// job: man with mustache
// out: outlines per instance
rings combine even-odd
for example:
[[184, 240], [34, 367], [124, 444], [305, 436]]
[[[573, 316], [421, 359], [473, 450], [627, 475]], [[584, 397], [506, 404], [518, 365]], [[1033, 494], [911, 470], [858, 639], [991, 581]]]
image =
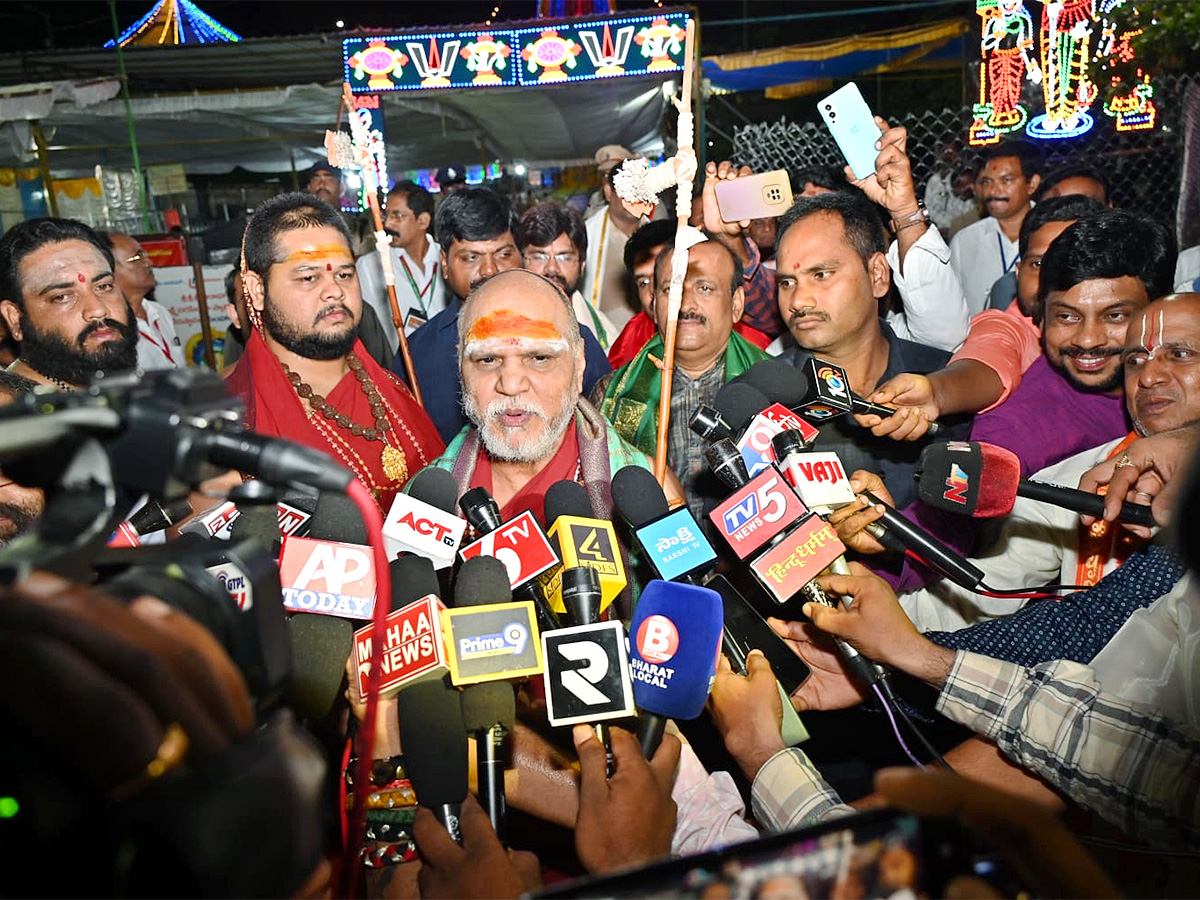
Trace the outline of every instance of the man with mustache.
[[[442, 247], [428, 235], [433, 219], [434, 201], [429, 191], [414, 182], [403, 181], [396, 184], [388, 195], [383, 212], [384, 231], [390, 236], [390, 252], [398, 305], [407, 335], [445, 308], [449, 299], [449, 292], [439, 270]], [[375, 250], [359, 257], [356, 263], [364, 301], [383, 324], [392, 358], [397, 354], [399, 343], [394, 324], [379, 252]]]
[[618, 333], [611, 320], [584, 297], [579, 290], [587, 255], [588, 237], [583, 219], [574, 209], [546, 201], [531, 208], [521, 217], [517, 239], [522, 251], [525, 268], [554, 282], [570, 299], [577, 319], [590, 326], [602, 347], [607, 350]]
[[[887, 295], [891, 280], [884, 230], [873, 204], [860, 194], [838, 191], [802, 198], [780, 219], [776, 274], [780, 312], [798, 346], [785, 352], [779, 358], [801, 369], [812, 356], [845, 368], [853, 391], [865, 397], [872, 393], [877, 385], [903, 372], [926, 374], [946, 366], [950, 353], [900, 338], [879, 314], [879, 300]], [[921, 447], [877, 437], [845, 416], [822, 423], [815, 450], [837, 452], [847, 472], [860, 468], [881, 473], [901, 506], [916, 498], [913, 475]], [[921, 415], [914, 408], [896, 415]]]
[[136, 368], [138, 333], [131, 307], [115, 283], [113, 255], [89, 226], [75, 220], [54, 218], [29, 219], [10, 229], [0, 240], [0, 313], [20, 348], [20, 355], [9, 371], [28, 380], [60, 390], [76, 390], [88, 384], [96, 373], [110, 374]]
[[993, 284], [1016, 267], [1019, 257], [1018, 240], [1021, 223], [1031, 207], [1031, 198], [1039, 187], [1041, 164], [1035, 149], [1019, 141], [1005, 141], [984, 151], [984, 166], [976, 182], [976, 194], [983, 198], [986, 216], [956, 233], [950, 242], [951, 262], [962, 284], [970, 313], [974, 316], [987, 306]]
[[[677, 327], [667, 452], [668, 463], [681, 482], [691, 510], [701, 522], [706, 505], [714, 505], [729, 492], [710, 472], [704, 458], [705, 440], [688, 428], [689, 419], [699, 405], [711, 405], [722, 386], [768, 355], [735, 332], [734, 326], [742, 316], [745, 299], [742, 266], [729, 248], [718, 241], [705, 239], [688, 249], [688, 263]], [[658, 429], [658, 412], [662, 377], [656, 361], [663, 358], [673, 246], [659, 253], [654, 270], [656, 287], [653, 310], [658, 332], [628, 363], [614, 373], [600, 403], [601, 411], [624, 439], [649, 455], [655, 453]]]
[[117, 286], [130, 305], [135, 317], [133, 321], [139, 331], [138, 352], [138, 369], [149, 371], [176, 368], [187, 363], [169, 308], [151, 298], [157, 283], [149, 255], [133, 236], [121, 233], [100, 231], [96, 234], [114, 255], [114, 274]]
[[[441, 274], [452, 295], [445, 309], [411, 334], [409, 345], [426, 408], [443, 440], [449, 442], [467, 423], [461, 405], [456, 351], [458, 318], [465, 298], [489, 278], [505, 270], [522, 267], [515, 236], [519, 230], [518, 218], [509, 201], [491, 189], [483, 187], [465, 187], [442, 199], [436, 214], [435, 233], [441, 248]], [[589, 392], [599, 378], [611, 371], [604, 352], [590, 329], [584, 326], [581, 330], [585, 356], [584, 389]], [[391, 370], [404, 379], [406, 375], [403, 361], [398, 355]]]
[[261, 205], [246, 226], [242, 279], [253, 329], [243, 355], [227, 376], [231, 391], [244, 399], [246, 426], [266, 435], [283, 437], [325, 451], [353, 471], [385, 511], [407, 480], [440, 452], [443, 445], [426, 413], [418, 406], [405, 386], [372, 359], [359, 340], [362, 301], [347, 228], [336, 210], [310, 195], [297, 193], [277, 196]]
[[[474, 487], [484, 487], [499, 505], [503, 520], [529, 509], [539, 520], [543, 517], [545, 492], [559, 480], [578, 480], [587, 490], [596, 518], [612, 517], [611, 475], [628, 464], [650, 469], [650, 458], [624, 441], [582, 395], [584, 363], [583, 339], [572, 309], [557, 285], [531, 272], [514, 270], [499, 273], [468, 294], [457, 322], [457, 358], [462, 384], [464, 408], [469, 421], [434, 464], [454, 473], [461, 494]], [[668, 474], [666, 489], [669, 499], [683, 497], [678, 483]]]

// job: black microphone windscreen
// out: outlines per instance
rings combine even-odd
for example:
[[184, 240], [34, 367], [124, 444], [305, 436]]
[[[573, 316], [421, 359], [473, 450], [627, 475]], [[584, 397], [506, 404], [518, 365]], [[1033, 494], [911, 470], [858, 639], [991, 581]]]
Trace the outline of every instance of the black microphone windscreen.
[[191, 514], [193, 510], [190, 501], [185, 498], [162, 505], [152, 501], [146, 503], [128, 517], [128, 521], [138, 535], [143, 535], [167, 528]]
[[320, 495], [310, 521], [308, 535], [309, 539], [335, 541], [363, 545], [368, 543], [366, 527], [355, 503], [348, 496], [324, 490]]
[[808, 393], [808, 380], [804, 373], [793, 366], [779, 359], [772, 358], [759, 361], [744, 373], [743, 378], [744, 382], [754, 387], [762, 393], [770, 403], [779, 403], [788, 407], [798, 406], [804, 401]]
[[512, 596], [510, 581], [506, 568], [500, 560], [493, 556], [480, 556], [467, 559], [462, 564], [457, 574], [454, 586], [454, 601], [456, 607], [478, 606], [490, 604], [511, 602]]
[[407, 494], [412, 497], [444, 511], [457, 515], [457, 507], [458, 487], [451, 473], [435, 466], [429, 466], [416, 473], [406, 487]]
[[421, 805], [431, 809], [444, 804], [460, 803], [465, 799], [468, 787], [468, 739], [463, 723], [459, 691], [441, 678], [411, 684], [397, 694], [401, 739], [404, 743], [405, 770]]
[[639, 528], [644, 524], [666, 514], [669, 508], [661, 486], [649, 470], [635, 465], [630, 465], [622, 468], [613, 476], [611, 490], [614, 508], [633, 528]]
[[562, 515], [586, 518], [593, 517], [592, 508], [585, 489], [575, 481], [563, 480], [554, 484], [547, 490], [544, 503], [544, 520], [548, 528]]
[[461, 696], [461, 707], [464, 726], [467, 732], [476, 732], [485, 731], [498, 724], [509, 731], [514, 727], [516, 718], [515, 697], [512, 683], [507, 681], [492, 681], [465, 686]]
[[499, 527], [502, 523], [498, 506], [487, 490], [481, 487], [477, 487], [469, 490], [462, 495], [458, 502], [461, 510], [468, 523], [481, 534], [489, 533]]
[[390, 561], [389, 568], [391, 579], [391, 610], [397, 610], [430, 594], [440, 597], [440, 588], [438, 578], [432, 561], [427, 558], [411, 554], [406, 554]]
[[274, 504], [268, 505], [251, 505], [239, 507], [239, 514], [230, 527], [230, 541], [234, 542], [257, 537], [270, 552], [278, 552], [281, 540], [281, 536], [278, 521], [278, 511]]
[[352, 649], [354, 627], [348, 620], [333, 616], [310, 614], [297, 614], [288, 619], [288, 629], [292, 647], [293, 673], [286, 694], [287, 703], [302, 717], [318, 719], [328, 715], [339, 695], [345, 673], [346, 660]]
[[729, 383], [719, 391], [713, 401], [713, 405], [735, 432], [741, 432], [754, 416], [770, 405], [770, 401], [759, 389], [745, 382]]

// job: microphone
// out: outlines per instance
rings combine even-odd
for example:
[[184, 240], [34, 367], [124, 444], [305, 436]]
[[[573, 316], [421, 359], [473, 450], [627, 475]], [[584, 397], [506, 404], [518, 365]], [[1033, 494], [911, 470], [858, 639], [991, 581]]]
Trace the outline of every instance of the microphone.
[[716, 671], [716, 663], [721, 644], [723, 625], [722, 600], [716, 592], [706, 587], [653, 580], [642, 591], [630, 625], [630, 655], [634, 700], [639, 713], [638, 735], [644, 756], [651, 759], [659, 746], [667, 719], [696, 719], [704, 709]]
[[[385, 620], [380, 658], [381, 676], [379, 687], [380, 696], [391, 694], [408, 685], [432, 679], [440, 680], [449, 668], [443, 633], [443, 616], [445, 609], [438, 595], [438, 582], [431, 561], [417, 556], [402, 556], [388, 564], [392, 580], [391, 611]], [[359, 681], [359, 696], [366, 698], [374, 646], [375, 626], [372, 622], [353, 634], [353, 656]]]
[[[465, 729], [475, 735], [479, 793], [497, 834], [503, 836], [506, 823], [506, 800], [504, 790], [504, 739], [515, 725], [515, 698], [512, 684], [507, 679], [542, 671], [538, 637], [532, 603], [510, 604], [511, 592], [505, 567], [496, 558], [481, 556], [464, 561], [456, 577], [455, 592], [458, 608], [447, 611], [445, 622], [446, 641], [450, 655], [451, 677], [455, 684], [469, 682], [460, 695]], [[470, 670], [472, 651], [488, 671], [483, 677], [506, 680], [478, 681]], [[514, 657], [527, 649], [535, 665], [533, 672]], [[508, 655], [494, 651], [497, 643], [503, 648], [515, 647]], [[521, 620], [510, 618], [514, 609], [522, 614]], [[481, 615], [493, 619], [490, 623], [478, 621]]]
[[408, 484], [406, 493], [397, 494], [383, 524], [383, 536], [388, 555], [393, 557], [405, 553], [413, 553], [430, 559], [437, 569], [445, 569], [452, 565], [467, 523], [454, 513], [457, 487], [452, 475], [445, 470], [430, 466], [417, 473]]
[[[921, 454], [918, 478], [918, 495], [922, 501], [935, 508], [949, 512], [983, 518], [999, 517], [1010, 513], [1018, 496], [1099, 518], [1104, 515], [1104, 497], [1084, 491], [1020, 478], [1019, 458], [1005, 448], [982, 442], [951, 442], [927, 447]], [[1122, 503], [1118, 521], [1151, 527], [1156, 526], [1151, 506], [1127, 502]]]
[[206, 431], [198, 432], [197, 443], [210, 463], [254, 475], [263, 481], [276, 486], [306, 485], [322, 491], [344, 493], [354, 475], [325, 453], [298, 443], [270, 437], [247, 431]]
[[[848, 377], [843, 367], [811, 357], [805, 363], [804, 373], [807, 377], [808, 387], [804, 402], [799, 405], [803, 416], [811, 420], [822, 421], [848, 414], [872, 414], [887, 418], [895, 414], [897, 409], [868, 401], [850, 390]], [[941, 424], [935, 421], [930, 423], [927, 434], [935, 437], [941, 430]]]
[[667, 505], [662, 489], [650, 471], [631, 465], [620, 469], [613, 478], [612, 489], [614, 507], [631, 526], [635, 537], [650, 563], [662, 579], [671, 581], [682, 580], [694, 581], [716, 561], [716, 553], [703, 534], [698, 523], [686, 505], [662, 514]]
[[964, 588], [972, 590], [981, 585], [985, 573], [965, 559], [952, 548], [884, 503], [869, 491], [865, 491], [864, 495], [872, 504], [883, 506], [884, 512], [877, 522], [887, 532], [924, 561]]
[[776, 403], [770, 405], [753, 417], [736, 444], [745, 459], [749, 474], [754, 475], [778, 459], [773, 443], [774, 438], [782, 433], [795, 432], [806, 446], [815, 441], [819, 434], [817, 429], [783, 405]]
[[352, 619], [367, 620], [373, 616], [376, 589], [373, 557], [370, 546], [293, 536], [284, 539], [279, 559], [280, 575], [284, 608], [289, 611], [339, 616]]
[[837, 454], [832, 452], [818, 452], [804, 451], [786, 432], [778, 436], [775, 443], [777, 452], [782, 451], [779, 467], [788, 483], [796, 492], [804, 504], [810, 508], [836, 508], [855, 501], [855, 495]]
[[714, 406], [701, 405], [693, 414], [688, 424], [691, 430], [706, 440], [714, 440], [732, 437], [743, 429], [753, 415], [767, 406], [769, 402], [759, 391], [747, 384], [734, 381], [723, 386], [714, 399]]
[[705, 448], [704, 455], [709, 468], [723, 484], [733, 490], [737, 490], [747, 483], [750, 478], [744, 457], [730, 438], [722, 438], [715, 441]]
[[806, 398], [808, 387], [807, 379], [793, 366], [774, 357], [758, 361], [734, 382], [743, 382], [754, 387], [766, 397], [769, 403], [777, 403], [790, 408], [796, 407], [802, 404]]
[[536, 580], [537, 576], [559, 564], [559, 558], [541, 526], [528, 509], [507, 522], [502, 522], [497, 504], [484, 488], [474, 488], [464, 493], [459, 502], [468, 522], [483, 536], [459, 550], [458, 555], [462, 561], [479, 556], [491, 556], [500, 560], [506, 568], [514, 595], [528, 600], [534, 604], [542, 630], [558, 628], [558, 621], [542, 593]]
[[145, 503], [118, 525], [108, 543], [108, 547], [140, 547], [142, 536], [165, 529], [191, 514], [193, 508], [187, 498], [171, 502], [165, 507], [148, 498]]
[[547, 534], [557, 549], [562, 564], [540, 575], [539, 582], [555, 613], [567, 613], [562, 592], [562, 576], [566, 570], [576, 567], [588, 567], [596, 573], [601, 592], [599, 613], [608, 608], [627, 584], [627, 576], [615, 531], [612, 522], [594, 518], [586, 492], [577, 482], [565, 480], [552, 485], [547, 492], [545, 500], [545, 521], [552, 523]]
[[772, 464], [750, 479], [746, 479], [727, 499], [709, 513], [710, 521], [740, 559], [745, 559], [773, 540], [797, 522], [810, 511], [790, 487], [778, 469]]
[[288, 618], [287, 622], [294, 664], [292, 675], [285, 696], [287, 704], [303, 718], [321, 719], [329, 714], [338, 698], [345, 670], [346, 660], [353, 646], [353, 626], [348, 620], [332, 616], [297, 614]]
[[309, 526], [307, 537], [311, 539], [343, 542], [353, 544], [364, 545], [368, 543], [368, 533], [360, 512], [354, 502], [342, 493], [322, 492], [317, 501]]
[[632, 716], [635, 712], [625, 629], [620, 621], [608, 621], [543, 631], [541, 635], [542, 652], [545, 663], [544, 681], [548, 722], [553, 726], [592, 723]]
[[279, 526], [279, 513], [275, 504], [265, 505], [258, 504], [239, 507], [239, 514], [230, 525], [229, 540], [234, 541], [256, 538], [271, 555], [276, 556], [280, 553], [282, 536]]
[[468, 745], [459, 692], [440, 678], [411, 685], [397, 695], [398, 712], [405, 759], [404, 766], [419, 803], [434, 812], [454, 840], [461, 844], [460, 809], [468, 790]]

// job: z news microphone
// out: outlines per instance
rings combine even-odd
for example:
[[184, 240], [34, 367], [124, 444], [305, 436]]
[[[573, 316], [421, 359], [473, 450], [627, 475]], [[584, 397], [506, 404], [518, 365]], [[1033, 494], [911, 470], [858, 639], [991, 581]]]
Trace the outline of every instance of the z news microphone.
[[[805, 372], [809, 385], [805, 400], [801, 405], [801, 414], [806, 418], [820, 422], [848, 414], [873, 414], [885, 418], [893, 416], [897, 409], [871, 402], [851, 391], [845, 370], [839, 366], [812, 357], [805, 364]], [[932, 437], [940, 433], [942, 425], [935, 421], [929, 424], [927, 434]]]
[[397, 494], [384, 522], [383, 531], [385, 547], [390, 558], [408, 552], [426, 557], [434, 563], [436, 569], [445, 569], [452, 565], [467, 523], [454, 513], [457, 486], [451, 473], [431, 465], [416, 474], [408, 484], [406, 492]]
[[659, 746], [667, 719], [694, 719], [703, 712], [716, 672], [716, 663], [721, 644], [723, 625], [723, 610], [720, 596], [713, 590], [701, 586], [653, 580], [647, 584], [639, 599], [630, 627], [630, 657], [634, 700], [639, 712], [638, 736], [645, 758], [651, 758]]
[[[1104, 516], [1104, 497], [1098, 494], [1020, 478], [1019, 458], [1005, 448], [983, 442], [949, 442], [928, 447], [922, 452], [918, 477], [918, 494], [921, 500], [931, 506], [948, 512], [986, 518], [1009, 515], [1018, 496], [1098, 518]], [[1155, 527], [1152, 507], [1123, 501], [1117, 520], [1149, 527]]]
[[703, 534], [698, 523], [686, 505], [669, 512], [663, 490], [651, 472], [638, 466], [630, 465], [619, 470], [613, 478], [612, 489], [614, 508], [629, 524], [648, 561], [662, 579], [671, 581], [696, 580], [716, 561], [716, 553]]
[[468, 745], [459, 692], [440, 678], [411, 685], [397, 695], [401, 738], [404, 742], [404, 766], [420, 805], [433, 811], [454, 840], [461, 844], [460, 811], [467, 794], [469, 773]]

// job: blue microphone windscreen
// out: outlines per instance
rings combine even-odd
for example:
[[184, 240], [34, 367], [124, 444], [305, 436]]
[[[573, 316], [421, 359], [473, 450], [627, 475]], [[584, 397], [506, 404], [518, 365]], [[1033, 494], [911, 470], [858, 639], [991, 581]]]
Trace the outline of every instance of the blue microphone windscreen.
[[641, 710], [676, 719], [694, 719], [703, 711], [715, 675], [724, 619], [722, 600], [717, 592], [701, 586], [654, 580], [647, 584], [638, 601], [629, 629], [631, 663], [635, 704]]

